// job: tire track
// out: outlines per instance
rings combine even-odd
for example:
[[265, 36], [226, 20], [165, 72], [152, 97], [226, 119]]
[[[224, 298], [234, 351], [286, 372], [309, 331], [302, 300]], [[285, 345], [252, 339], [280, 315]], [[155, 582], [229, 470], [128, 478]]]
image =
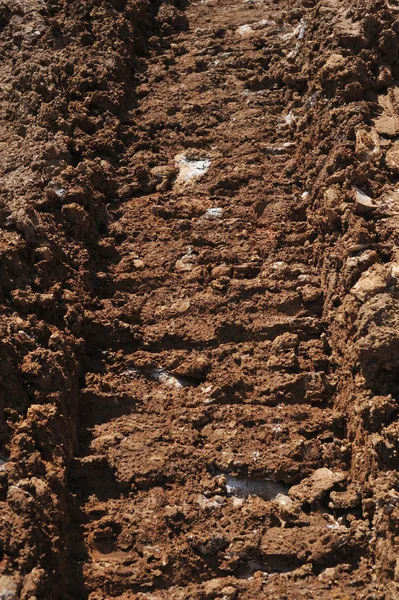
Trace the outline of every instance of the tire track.
[[[365, 534], [354, 537], [329, 504], [328, 492], [345, 490], [350, 457], [342, 414], [333, 409], [334, 369], [321, 317], [323, 295], [312, 255], [313, 230], [306, 219], [307, 192], [289, 160], [295, 148], [291, 102], [298, 92], [284, 82], [284, 57], [299, 52], [307, 27], [302, 5], [224, 2], [192, 3], [186, 12], [189, 28], [171, 11], [169, 19], [184, 30], [168, 37], [166, 47], [156, 47], [137, 79], [139, 101], [127, 117], [123, 134], [129, 145], [119, 164], [119, 189], [122, 202], [114, 209], [110, 259], [97, 274], [98, 307], [88, 316], [87, 335], [89, 353], [80, 403], [79, 451], [72, 466], [71, 485], [75, 498], [70, 520], [78, 524], [70, 539], [70, 598], [184, 598], [227, 597], [253, 598], [255, 594], [281, 594], [285, 585], [295, 594], [303, 585], [294, 583], [311, 573], [317, 598], [327, 594], [328, 584], [317, 575], [324, 569], [342, 565], [342, 586], [348, 570], [357, 566], [367, 542]], [[184, 377], [191, 385], [180, 385]]]

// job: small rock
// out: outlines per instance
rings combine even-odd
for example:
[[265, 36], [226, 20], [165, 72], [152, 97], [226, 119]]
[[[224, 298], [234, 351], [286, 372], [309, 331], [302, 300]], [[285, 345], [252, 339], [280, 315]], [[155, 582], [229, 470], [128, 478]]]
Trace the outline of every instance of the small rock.
[[139, 270], [143, 269], [145, 266], [145, 264], [143, 260], [141, 259], [135, 259], [133, 262], [134, 267]]
[[386, 88], [392, 84], [394, 80], [393, 71], [392, 73], [392, 68], [389, 64], [383, 63], [379, 66], [379, 71], [377, 79], [377, 83], [378, 89]]
[[181, 519], [179, 518], [186, 516], [182, 507], [178, 505], [166, 505], [164, 512], [165, 516], [171, 519]]
[[296, 121], [296, 118], [293, 112], [294, 111], [290, 111], [284, 118], [285, 123], [289, 126], [293, 126]]
[[383, 136], [393, 138], [399, 135], [399, 119], [397, 113], [397, 106], [399, 99], [399, 87], [396, 85], [392, 85], [388, 90], [388, 94], [380, 94], [378, 98], [379, 110], [379, 116], [374, 121], [374, 125], [377, 131]]
[[164, 29], [169, 33], [173, 33], [173, 30], [178, 31], [185, 31], [188, 27], [188, 21], [186, 15], [180, 10], [171, 4], [165, 4], [162, 4], [157, 13], [156, 20], [159, 26], [163, 27], [166, 23], [169, 27]]
[[370, 267], [377, 262], [378, 258], [378, 254], [373, 250], [367, 250], [360, 255], [348, 258], [345, 264], [346, 267], [350, 269], [359, 269], [360, 272], [365, 270]]
[[182, 363], [178, 365], [175, 370], [176, 374], [181, 376], [195, 378], [200, 379], [205, 378], [207, 374], [211, 367], [211, 362], [206, 356], [192, 352]]
[[393, 189], [386, 193], [385, 193], [381, 200], [382, 207], [384, 208], [384, 213], [387, 214], [397, 215], [399, 208], [399, 190]]
[[205, 218], [213, 220], [221, 217], [223, 213], [223, 209], [220, 207], [213, 207], [215, 208], [211, 208], [207, 209], [204, 215]]
[[339, 72], [344, 70], [347, 64], [347, 62], [343, 55], [336, 53], [334, 53], [329, 56], [320, 72], [321, 80], [327, 80], [335, 72]]
[[271, 348], [273, 353], [283, 354], [287, 352], [294, 351], [294, 353], [297, 348], [299, 339], [297, 334], [293, 334], [286, 332], [275, 338], [272, 344]]
[[283, 370], [297, 367], [298, 364], [298, 360], [294, 352], [290, 352], [292, 353], [287, 353], [283, 355], [273, 355], [268, 359], [267, 363], [267, 367], [272, 370], [277, 371], [283, 371]]
[[239, 27], [238, 26], [237, 33], [242, 37], [250, 36], [254, 34], [254, 31], [250, 25], [246, 24]]
[[347, 176], [346, 175], [346, 169], [342, 169], [335, 172], [330, 176], [326, 179], [327, 186], [328, 185], [343, 184], [346, 180]]
[[194, 266], [191, 271], [187, 273], [186, 277], [188, 281], [198, 281], [203, 279], [204, 277], [204, 269], [200, 266]]
[[158, 578], [162, 576], [163, 573], [162, 572], [160, 569], [154, 569], [152, 572], [152, 574], [153, 576]]
[[207, 172], [211, 165], [211, 161], [205, 157], [205, 159], [193, 158], [188, 157], [182, 154], [180, 154], [175, 157], [176, 167], [180, 170], [177, 179], [177, 183], [184, 183], [194, 179], [200, 178], [202, 176]]
[[159, 166], [152, 169], [150, 173], [154, 181], [156, 191], [161, 192], [166, 191], [169, 189], [171, 181], [177, 176], [178, 172], [178, 168], [173, 168], [169, 166]]

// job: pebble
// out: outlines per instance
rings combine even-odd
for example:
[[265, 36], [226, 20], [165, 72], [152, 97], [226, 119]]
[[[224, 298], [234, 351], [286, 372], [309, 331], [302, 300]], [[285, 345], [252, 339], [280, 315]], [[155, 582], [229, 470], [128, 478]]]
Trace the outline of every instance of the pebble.
[[133, 262], [134, 267], [137, 269], [143, 269], [145, 266], [145, 264], [143, 260], [139, 259], [135, 259]]
[[286, 493], [288, 487], [283, 484], [270, 480], [257, 480], [244, 477], [235, 477], [225, 473], [226, 489], [228, 495], [240, 498], [246, 498], [251, 495], [260, 497], [266, 500], [271, 500], [276, 498], [280, 494]]
[[208, 219], [214, 219], [219, 218], [221, 217], [223, 213], [223, 209], [219, 207], [213, 207], [215, 208], [210, 208], [205, 212], [204, 217]]
[[56, 195], [60, 198], [64, 198], [66, 195], [66, 190], [63, 188], [57, 188], [54, 190]]
[[254, 32], [254, 31], [248, 24], [240, 26], [237, 30], [237, 33], [241, 36], [243, 37], [252, 35]]
[[205, 174], [208, 170], [212, 162], [208, 159], [199, 159], [189, 158], [183, 155], [178, 155], [175, 157], [176, 165], [179, 169], [179, 173], [177, 181], [181, 183], [183, 182], [187, 182], [193, 179], [198, 178]]
[[189, 385], [190, 385], [184, 378], [176, 376], [168, 372], [161, 368], [152, 370], [149, 375], [150, 379], [159, 383], [178, 389], [180, 389]]
[[290, 111], [284, 118], [285, 123], [291, 126], [295, 123], [296, 119], [295, 115], [294, 115], [293, 111]]

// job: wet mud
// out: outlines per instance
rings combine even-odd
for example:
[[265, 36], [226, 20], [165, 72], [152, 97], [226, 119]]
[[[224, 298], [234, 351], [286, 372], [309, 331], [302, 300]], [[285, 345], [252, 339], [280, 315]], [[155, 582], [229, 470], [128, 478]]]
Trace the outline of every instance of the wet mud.
[[1, 197], [0, 378], [0, 598], [7, 600], [120, 600], [291, 599], [296, 598], [385, 600], [399, 597], [398, 537], [399, 533], [398, 418], [399, 370], [399, 4], [394, 0], [280, 0], [215, 0], [162, 2], [153, 0], [14, 0], [0, 0]]

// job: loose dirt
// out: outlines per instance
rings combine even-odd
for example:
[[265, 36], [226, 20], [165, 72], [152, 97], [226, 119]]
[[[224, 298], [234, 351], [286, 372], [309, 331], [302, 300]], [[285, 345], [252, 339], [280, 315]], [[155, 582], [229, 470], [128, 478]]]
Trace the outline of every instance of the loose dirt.
[[0, 598], [5, 600], [262, 599], [398, 599], [399, 478], [398, 474], [399, 288], [399, 5], [396, 1], [344, 0], [205, 0], [187, 3], [139, 0], [13, 0], [0, 0], [1, 201], [0, 378]]

